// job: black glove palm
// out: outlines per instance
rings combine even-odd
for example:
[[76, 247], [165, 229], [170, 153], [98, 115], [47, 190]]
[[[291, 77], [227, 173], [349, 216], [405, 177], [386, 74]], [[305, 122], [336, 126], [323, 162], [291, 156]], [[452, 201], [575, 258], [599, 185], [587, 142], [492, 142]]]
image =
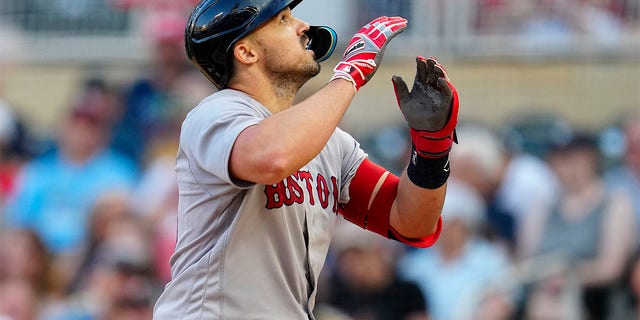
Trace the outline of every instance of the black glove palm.
[[445, 70], [432, 58], [426, 59], [422, 57], [416, 58], [417, 66], [417, 70], [412, 90], [409, 92], [407, 85], [401, 77], [394, 75], [392, 79], [399, 106], [409, 126], [416, 130], [433, 132], [441, 130], [449, 120], [450, 116], [453, 98], [453, 93], [448, 83], [448, 79]]
[[420, 156], [430, 158], [440, 158], [448, 154], [451, 149], [452, 143], [457, 141], [455, 133], [458, 111], [458, 98], [456, 89], [449, 81], [447, 74], [443, 67], [433, 58], [426, 59], [422, 57], [417, 57], [417, 70], [412, 91], [410, 92], [401, 77], [395, 76], [392, 79], [399, 106], [410, 128], [411, 137], [415, 149]]

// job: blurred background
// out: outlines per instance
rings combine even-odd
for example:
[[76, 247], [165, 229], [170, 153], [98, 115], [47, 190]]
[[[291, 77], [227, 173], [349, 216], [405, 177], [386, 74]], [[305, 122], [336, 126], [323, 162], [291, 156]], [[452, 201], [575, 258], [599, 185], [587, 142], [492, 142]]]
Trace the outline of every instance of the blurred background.
[[[302, 88], [298, 99], [303, 99], [325, 84], [346, 43], [361, 26], [380, 15], [400, 15], [409, 19], [409, 27], [390, 43], [375, 77], [359, 93], [340, 125], [359, 140], [372, 159], [399, 175], [408, 154], [408, 129], [397, 107], [390, 80], [394, 74], [413, 80], [416, 55], [434, 56], [445, 66], [460, 95], [459, 144], [453, 148], [451, 182], [443, 213], [444, 231], [436, 247], [421, 251], [379, 239], [340, 221], [323, 274], [316, 310], [319, 319], [637, 319], [640, 294], [639, 229], [640, 211], [640, 0], [352, 0], [305, 0], [293, 13], [313, 25], [330, 25], [339, 33], [339, 43], [333, 58], [323, 63], [322, 73]], [[154, 301], [169, 277], [169, 258], [174, 247], [177, 194], [173, 169], [180, 123], [190, 109], [216, 89], [187, 62], [183, 47], [184, 23], [197, 0], [0, 0], [0, 309], [0, 319], [150, 319]]]

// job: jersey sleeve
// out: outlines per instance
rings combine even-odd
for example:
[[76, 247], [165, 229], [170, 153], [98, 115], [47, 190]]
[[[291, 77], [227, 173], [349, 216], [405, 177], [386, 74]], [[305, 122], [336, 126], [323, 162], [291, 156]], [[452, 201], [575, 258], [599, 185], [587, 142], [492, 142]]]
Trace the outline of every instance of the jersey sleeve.
[[267, 116], [266, 111], [262, 111], [247, 100], [232, 96], [218, 96], [214, 95], [204, 101], [189, 114], [183, 123], [180, 142], [181, 147], [195, 165], [201, 169], [236, 187], [247, 188], [253, 185], [253, 183], [232, 178], [229, 171], [229, 164], [231, 152], [234, 144], [240, 133], [247, 128], [260, 122]]
[[338, 128], [335, 133], [339, 138], [341, 142], [340, 144], [341, 168], [341, 180], [339, 199], [339, 203], [347, 203], [350, 199], [348, 187], [356, 172], [361, 163], [367, 158], [367, 154], [362, 150], [359, 143], [348, 133]]

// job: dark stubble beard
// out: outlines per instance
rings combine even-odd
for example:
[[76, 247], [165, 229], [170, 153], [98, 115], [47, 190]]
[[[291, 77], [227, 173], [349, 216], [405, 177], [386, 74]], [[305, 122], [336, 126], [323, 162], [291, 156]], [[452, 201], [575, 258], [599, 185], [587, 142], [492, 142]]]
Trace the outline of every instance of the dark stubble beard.
[[298, 65], [292, 66], [288, 66], [282, 63], [281, 56], [275, 51], [265, 48], [264, 52], [265, 54], [266, 70], [273, 82], [274, 90], [276, 95], [281, 98], [292, 98], [307, 81], [320, 73], [320, 64], [311, 58]]

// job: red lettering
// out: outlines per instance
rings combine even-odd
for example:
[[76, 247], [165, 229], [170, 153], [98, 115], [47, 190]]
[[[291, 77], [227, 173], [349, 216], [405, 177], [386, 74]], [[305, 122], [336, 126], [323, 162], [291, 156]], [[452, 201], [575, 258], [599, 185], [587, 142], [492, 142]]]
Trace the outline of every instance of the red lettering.
[[282, 207], [285, 197], [285, 187], [283, 181], [273, 185], [266, 185], [264, 191], [267, 198], [266, 209], [273, 209]]
[[288, 195], [284, 200], [285, 205], [289, 206], [293, 204], [294, 203], [299, 203], [299, 204], [303, 203], [304, 199], [304, 195], [302, 189], [295, 180], [293, 176], [291, 176], [287, 178], [287, 185]]
[[328, 186], [326, 181], [324, 177], [320, 174], [318, 174], [317, 179], [317, 191], [319, 200], [322, 207], [322, 208], [326, 209], [328, 207], [329, 193]]
[[331, 178], [333, 190], [333, 198], [334, 202], [333, 207], [333, 212], [336, 213], [338, 212], [338, 191], [337, 178], [332, 176]]
[[306, 171], [300, 171], [296, 173], [298, 178], [299, 179], [305, 182], [307, 191], [308, 191], [309, 197], [309, 203], [314, 206], [315, 202], [313, 194], [313, 189], [312, 184], [313, 178], [310, 172]]
[[307, 171], [300, 171], [276, 184], [270, 185], [265, 185], [264, 191], [267, 199], [265, 207], [268, 209], [275, 209], [280, 208], [284, 205], [289, 206], [296, 204], [303, 204], [305, 201], [304, 185], [308, 195], [308, 203], [313, 206], [315, 203], [314, 193], [317, 193], [318, 200], [323, 209], [329, 208], [330, 194], [333, 199], [332, 212], [337, 213], [339, 209], [338, 199], [339, 197], [339, 189], [336, 177], [331, 177], [331, 191], [325, 177], [320, 174], [317, 175], [316, 180], [315, 192], [312, 184], [314, 179], [311, 173]]

